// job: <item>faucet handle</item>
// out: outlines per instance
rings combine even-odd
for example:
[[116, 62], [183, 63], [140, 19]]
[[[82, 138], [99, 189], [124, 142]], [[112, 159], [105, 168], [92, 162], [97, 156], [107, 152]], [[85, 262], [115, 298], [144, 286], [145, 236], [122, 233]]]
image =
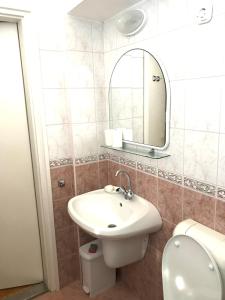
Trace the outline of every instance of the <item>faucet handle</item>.
[[125, 188], [123, 187], [119, 187], [117, 190], [117, 192], [119, 192], [125, 195], [127, 193]]
[[133, 194], [132, 190], [129, 189], [126, 193], [126, 196], [128, 200], [131, 200], [133, 198], [134, 192]]
[[119, 192], [123, 193], [123, 194], [125, 198], [126, 199], [131, 200], [133, 196], [133, 193], [131, 189], [131, 182], [130, 177], [127, 171], [119, 169], [119, 171], [118, 169], [115, 175], [116, 177], [120, 174], [124, 174], [127, 178], [128, 183], [128, 187], [126, 190], [124, 187], [120, 187], [119, 190]]

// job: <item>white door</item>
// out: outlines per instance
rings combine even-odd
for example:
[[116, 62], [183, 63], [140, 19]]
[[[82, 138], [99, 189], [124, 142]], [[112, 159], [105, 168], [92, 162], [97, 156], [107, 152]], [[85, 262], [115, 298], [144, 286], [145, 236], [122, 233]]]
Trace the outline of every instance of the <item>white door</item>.
[[43, 278], [42, 264], [38, 223], [32, 167], [28, 128], [24, 92], [17, 27], [14, 23], [0, 22], [0, 289], [41, 282]]

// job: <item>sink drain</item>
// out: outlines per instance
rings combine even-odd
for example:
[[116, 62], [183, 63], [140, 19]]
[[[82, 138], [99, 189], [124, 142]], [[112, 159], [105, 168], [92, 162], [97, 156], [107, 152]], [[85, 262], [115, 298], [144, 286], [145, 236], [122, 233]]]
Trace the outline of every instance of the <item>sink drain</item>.
[[114, 224], [110, 224], [106, 227], [111, 228], [117, 227], [118, 226]]

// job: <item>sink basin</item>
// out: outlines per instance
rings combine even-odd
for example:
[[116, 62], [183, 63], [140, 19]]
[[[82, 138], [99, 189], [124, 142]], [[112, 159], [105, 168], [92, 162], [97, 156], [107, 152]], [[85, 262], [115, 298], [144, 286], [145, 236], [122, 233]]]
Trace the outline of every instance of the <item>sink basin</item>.
[[158, 211], [151, 203], [139, 196], [135, 195], [132, 200], [125, 200], [122, 194], [116, 192], [114, 193], [108, 193], [101, 189], [77, 196], [71, 199], [68, 204], [68, 211], [70, 216], [73, 220], [77, 224], [92, 235], [98, 238], [120, 239], [142, 234], [155, 232], [160, 229], [162, 222]]
[[112, 268], [118, 268], [142, 259], [145, 255], [148, 243], [148, 235], [159, 230], [162, 224], [162, 220], [156, 207], [146, 200], [139, 196], [135, 195], [132, 200], [125, 200], [122, 194], [117, 192], [111, 193], [105, 192], [104, 189], [100, 189], [77, 196], [71, 199], [68, 203], [68, 212], [72, 220], [91, 235], [101, 240], [103, 254], [106, 265]]

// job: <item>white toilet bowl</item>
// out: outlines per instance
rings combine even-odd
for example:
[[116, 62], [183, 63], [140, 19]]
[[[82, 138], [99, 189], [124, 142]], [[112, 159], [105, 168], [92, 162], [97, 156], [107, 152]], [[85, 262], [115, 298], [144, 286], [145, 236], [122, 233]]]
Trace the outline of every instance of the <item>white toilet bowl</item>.
[[[174, 236], [168, 241], [164, 250], [162, 264], [163, 290], [164, 300], [224, 300], [223, 290], [224, 280], [223, 275], [220, 271], [219, 265], [224, 264], [225, 248], [225, 236], [214, 231], [192, 220], [188, 220], [181, 223], [177, 226], [179, 229], [174, 231]], [[222, 247], [221, 256], [221, 261], [218, 265], [218, 247]], [[210, 243], [210, 247], [209, 248], [201, 242], [201, 238]], [[216, 256], [213, 256], [214, 252], [208, 250], [215, 249]], [[188, 232], [195, 237], [195, 238], [188, 235]], [[203, 230], [203, 234], [201, 236], [201, 229]], [[209, 235], [207, 240], [206, 237], [207, 233]], [[215, 239], [219, 241], [213, 243]], [[197, 229], [193, 229], [195, 225]]]

